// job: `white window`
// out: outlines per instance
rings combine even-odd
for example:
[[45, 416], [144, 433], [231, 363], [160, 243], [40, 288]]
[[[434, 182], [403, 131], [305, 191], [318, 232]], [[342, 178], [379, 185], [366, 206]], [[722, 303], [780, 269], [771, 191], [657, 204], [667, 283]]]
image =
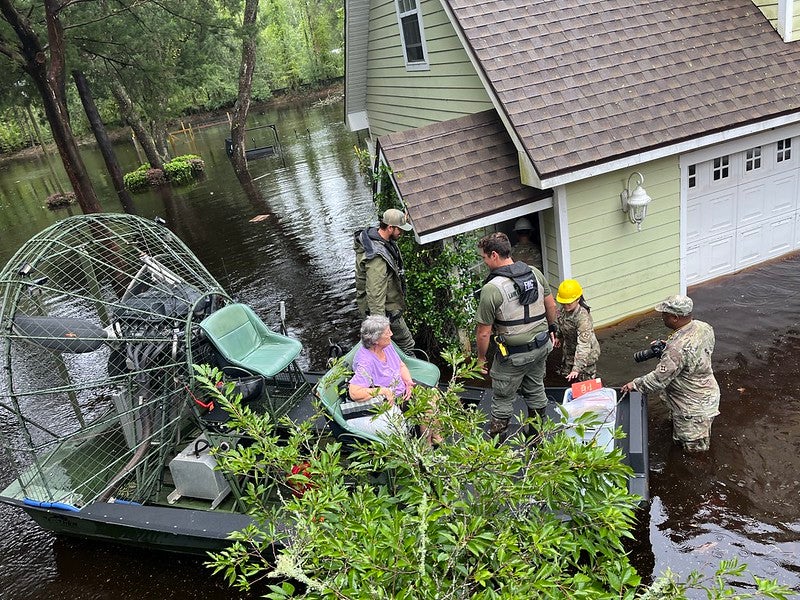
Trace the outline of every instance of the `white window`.
[[745, 160], [745, 171], [752, 171], [757, 170], [761, 168], [761, 147], [760, 146], [753, 148], [746, 151]]
[[779, 140], [777, 143], [777, 153], [776, 157], [778, 162], [787, 161], [791, 159], [791, 137], [783, 140]]
[[688, 168], [688, 188], [692, 188], [696, 187], [697, 183], [696, 165], [690, 165]]
[[717, 181], [728, 178], [730, 173], [729, 170], [729, 157], [730, 156], [726, 155], [721, 157], [713, 159], [713, 180]]
[[407, 70], [428, 70], [429, 68], [421, 11], [417, 0], [396, 0], [396, 7], [405, 62]]

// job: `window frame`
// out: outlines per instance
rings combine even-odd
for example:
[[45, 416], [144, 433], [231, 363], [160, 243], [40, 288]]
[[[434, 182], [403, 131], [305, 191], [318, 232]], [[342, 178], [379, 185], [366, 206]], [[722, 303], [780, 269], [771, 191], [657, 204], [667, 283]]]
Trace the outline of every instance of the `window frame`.
[[[404, 63], [407, 71], [426, 71], [430, 69], [428, 57], [427, 47], [420, 4], [420, 0], [405, 0], [405, 4], [413, 2], [414, 6], [411, 10], [401, 11], [400, 0], [395, 0], [395, 6]], [[409, 61], [408, 55], [407, 42], [403, 25], [403, 18], [415, 17], [418, 26], [420, 38], [420, 44], [422, 52], [422, 61]]]

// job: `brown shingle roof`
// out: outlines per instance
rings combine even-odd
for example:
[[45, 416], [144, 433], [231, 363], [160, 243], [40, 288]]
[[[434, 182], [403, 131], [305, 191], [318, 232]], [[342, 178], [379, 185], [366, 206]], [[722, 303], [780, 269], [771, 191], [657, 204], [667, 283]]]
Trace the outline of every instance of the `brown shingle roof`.
[[786, 44], [750, 0], [589, 0], [571, 3], [549, 0], [442, 0], [448, 4], [541, 178], [549, 177], [695, 137], [800, 110], [800, 44]]
[[543, 191], [521, 185], [517, 152], [496, 112], [491, 110], [469, 116], [382, 136], [377, 145], [393, 172], [396, 183], [406, 204], [416, 231], [419, 235], [427, 235], [438, 230], [474, 220], [488, 214], [521, 206], [552, 195], [549, 190]]

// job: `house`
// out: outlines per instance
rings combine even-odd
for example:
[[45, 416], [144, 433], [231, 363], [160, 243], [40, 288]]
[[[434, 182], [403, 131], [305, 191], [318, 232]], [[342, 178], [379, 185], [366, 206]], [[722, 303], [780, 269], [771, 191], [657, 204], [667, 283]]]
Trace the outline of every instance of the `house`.
[[[595, 323], [601, 326], [649, 309], [666, 295], [686, 291], [688, 287], [800, 249], [800, 41], [800, 0], [583, 0], [346, 0], [346, 119], [351, 130], [368, 130], [377, 157], [392, 169], [394, 185], [412, 221], [421, 244], [473, 230], [510, 230], [515, 219], [525, 215], [538, 223], [547, 276], [552, 285], [569, 276], [579, 279], [592, 303]], [[629, 218], [642, 209], [622, 211], [622, 197], [651, 198], [644, 220], [637, 225]]]

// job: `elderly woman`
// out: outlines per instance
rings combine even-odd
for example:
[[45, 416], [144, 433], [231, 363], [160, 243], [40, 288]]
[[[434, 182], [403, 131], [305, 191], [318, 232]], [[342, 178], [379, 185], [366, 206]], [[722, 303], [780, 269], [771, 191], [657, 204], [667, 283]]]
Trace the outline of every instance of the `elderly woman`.
[[403, 363], [391, 342], [392, 334], [388, 317], [374, 315], [367, 317], [363, 322], [360, 330], [362, 347], [357, 350], [353, 362], [354, 374], [349, 384], [349, 396], [356, 402], [368, 400], [376, 396], [383, 396], [391, 406], [389, 410], [379, 415], [372, 415], [351, 419], [350, 424], [357, 428], [373, 433], [406, 432], [407, 427], [399, 407], [400, 402], [409, 398], [414, 384], [407, 366]]

